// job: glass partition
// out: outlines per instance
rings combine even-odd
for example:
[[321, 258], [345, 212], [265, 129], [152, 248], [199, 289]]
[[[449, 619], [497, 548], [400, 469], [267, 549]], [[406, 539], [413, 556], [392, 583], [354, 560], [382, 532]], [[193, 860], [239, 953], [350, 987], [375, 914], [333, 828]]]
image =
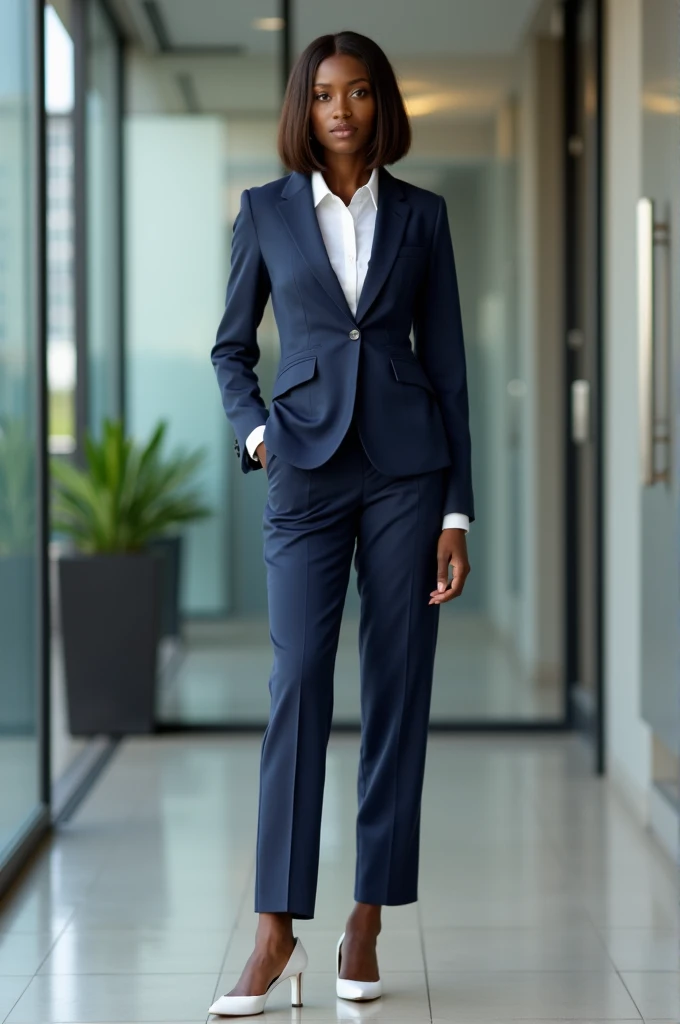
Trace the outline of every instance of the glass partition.
[[40, 566], [38, 458], [41, 443], [38, 406], [38, 291], [36, 237], [38, 161], [35, 126], [42, 104], [35, 90], [35, 65], [40, 56], [34, 52], [36, 5], [19, 0], [1, 0], [0, 11], [0, 780], [0, 864], [41, 807], [39, 703], [40, 645]]
[[[391, 171], [397, 176], [446, 196], [457, 260], [468, 356], [477, 518], [468, 536], [472, 572], [462, 599], [442, 608], [432, 715], [434, 724], [531, 724], [564, 720], [562, 626], [562, 409], [559, 214], [561, 208], [560, 41], [548, 32], [527, 31], [529, 2], [508, 6], [502, 24], [481, 25], [474, 12], [451, 19], [440, 0], [422, 0], [418, 22], [384, 22], [369, 5], [352, 17], [353, 27], [375, 38], [394, 63], [413, 123], [413, 151]], [[161, 718], [184, 724], [263, 725], [269, 712], [267, 683], [271, 662], [261, 531], [267, 476], [241, 473], [208, 358], [223, 305], [229, 266], [229, 242], [241, 191], [283, 174], [275, 152], [285, 38], [275, 3], [265, 4], [255, 17], [238, 4], [217, 19], [212, 3], [194, 3], [190, 25], [180, 5], [163, 6], [165, 51], [161, 59], [134, 51], [128, 56], [126, 196], [127, 394], [133, 430], [147, 435], [160, 414], [169, 418], [173, 437], [209, 446], [203, 490], [216, 511], [213, 519], [185, 531], [184, 613], [187, 655], [161, 698]], [[335, 723], [358, 724], [358, 593], [352, 568], [337, 661]], [[293, 59], [313, 37], [327, 30], [327, 14], [309, 0], [291, 3]], [[266, 403], [280, 350], [270, 306], [258, 333], [261, 355], [257, 370]]]
[[120, 225], [122, 216], [119, 179], [120, 175], [120, 76], [118, 36], [103, 4], [96, 0], [87, 3], [87, 91], [85, 112], [87, 225], [87, 297], [88, 419], [91, 430], [99, 436], [104, 417], [118, 417], [121, 413], [121, 346]]

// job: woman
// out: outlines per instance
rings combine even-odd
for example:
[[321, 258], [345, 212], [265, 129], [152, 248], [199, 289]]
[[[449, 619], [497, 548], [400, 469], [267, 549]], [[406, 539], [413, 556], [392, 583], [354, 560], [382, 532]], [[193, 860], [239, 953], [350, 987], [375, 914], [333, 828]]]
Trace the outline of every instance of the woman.
[[[274, 985], [292, 977], [294, 1005], [301, 1005], [300, 979], [308, 958], [293, 934], [293, 921], [314, 915], [326, 750], [332, 715], [334, 665], [344, 602], [355, 548], [361, 614], [359, 634], [362, 714], [355, 904], [338, 944], [336, 992], [341, 998], [368, 999], [382, 994], [375, 946], [381, 925], [381, 907], [417, 900], [419, 821], [432, 677], [440, 605], [460, 595], [469, 570], [465, 532], [474, 518], [464, 343], [454, 260], [444, 198], [395, 178], [386, 168], [409, 151], [410, 127], [392, 67], [380, 47], [366, 36], [347, 31], [316, 38], [296, 60], [284, 99], [278, 142], [281, 159], [293, 172], [263, 186], [244, 190], [235, 224], [226, 306], [211, 356], [243, 472], [265, 467], [269, 481], [263, 528], [273, 666], [270, 680], [271, 712], [262, 747], [255, 905], [259, 918], [255, 947], [236, 986], [209, 1009], [215, 1014], [242, 1015], [261, 1012]], [[270, 294], [280, 338], [281, 356], [268, 411], [262, 399], [254, 369], [260, 354], [255, 335]]]

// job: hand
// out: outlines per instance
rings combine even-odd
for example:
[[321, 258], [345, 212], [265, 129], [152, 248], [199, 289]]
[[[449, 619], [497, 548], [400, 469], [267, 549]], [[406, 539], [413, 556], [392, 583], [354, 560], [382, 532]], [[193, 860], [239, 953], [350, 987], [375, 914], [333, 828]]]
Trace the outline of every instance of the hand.
[[[444, 529], [441, 534], [438, 542], [437, 561], [437, 589], [431, 592], [429, 604], [441, 604], [456, 598], [462, 593], [465, 582], [470, 570], [467, 554], [466, 537], [466, 531], [462, 529]], [[448, 580], [448, 565], [452, 564], [453, 576], [450, 587]]]
[[261, 441], [259, 445], [256, 448], [256, 453], [264, 469], [266, 469], [267, 456], [266, 449], [264, 441]]

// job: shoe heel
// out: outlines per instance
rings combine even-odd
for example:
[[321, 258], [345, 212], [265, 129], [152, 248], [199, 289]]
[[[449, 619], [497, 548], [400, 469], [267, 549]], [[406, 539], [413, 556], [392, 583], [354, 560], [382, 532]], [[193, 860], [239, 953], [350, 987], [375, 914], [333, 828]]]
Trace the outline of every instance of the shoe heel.
[[291, 976], [291, 1003], [292, 1007], [297, 1008], [302, 1007], [302, 973]]

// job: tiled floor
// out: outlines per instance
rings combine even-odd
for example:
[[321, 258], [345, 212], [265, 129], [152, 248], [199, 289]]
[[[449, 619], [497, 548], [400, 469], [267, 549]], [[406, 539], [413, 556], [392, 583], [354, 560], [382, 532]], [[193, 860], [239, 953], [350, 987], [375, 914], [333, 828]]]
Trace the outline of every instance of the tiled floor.
[[[380, 1001], [362, 1006], [335, 1000], [333, 966], [334, 946], [351, 904], [357, 738], [337, 737], [330, 748], [316, 919], [297, 928], [311, 957], [304, 983], [304, 1009], [291, 1011], [284, 985], [270, 999], [265, 1020], [322, 1022], [373, 1019], [388, 1022], [556, 1021], [678, 1021], [680, 1014], [675, 870], [606, 784], [592, 777], [579, 741], [556, 737], [436, 737], [431, 740], [423, 812], [420, 903], [386, 910], [378, 951], [387, 994]], [[127, 741], [74, 819], [64, 827], [0, 915], [0, 1021], [40, 1024], [96, 1024], [100, 1022], [205, 1022], [213, 995], [228, 990], [249, 951], [255, 920], [251, 907], [259, 741], [251, 738], [169, 738]]]
[[[434, 722], [466, 720], [481, 721], [512, 719], [527, 722], [561, 718], [562, 689], [556, 677], [535, 681], [521, 665], [516, 652], [481, 615], [460, 614], [442, 614], [437, 647], [431, 717]], [[266, 723], [268, 712], [268, 680], [273, 659], [267, 618], [259, 619], [234, 619], [221, 623], [191, 623], [185, 627], [189, 647], [182, 664], [161, 694], [159, 712], [161, 720], [188, 723]], [[342, 623], [335, 669], [335, 721], [359, 722], [358, 619], [346, 614]]]

